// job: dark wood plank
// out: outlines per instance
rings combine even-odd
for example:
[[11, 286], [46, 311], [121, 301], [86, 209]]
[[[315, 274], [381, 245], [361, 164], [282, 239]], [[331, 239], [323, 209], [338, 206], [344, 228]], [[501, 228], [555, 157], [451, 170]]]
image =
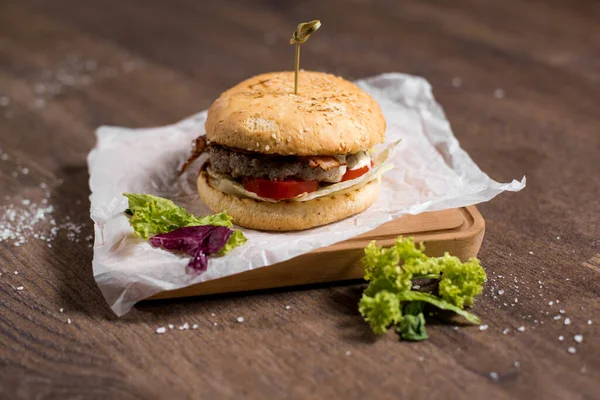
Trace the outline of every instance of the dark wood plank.
[[[0, 149], [0, 194], [0, 223], [6, 223], [10, 207], [19, 215], [52, 205], [55, 209], [33, 229], [51, 237], [52, 218], [60, 228], [51, 243], [30, 237], [21, 246], [8, 239], [0, 242], [0, 392], [2, 398], [261, 398], [461, 398], [595, 398], [600, 388], [600, 307], [598, 303], [600, 240], [600, 147], [599, 34], [600, 6], [595, 1], [575, 0], [480, 2], [476, 0], [436, 2], [412, 1], [249, 1], [245, 2], [145, 1], [6, 0], [0, 4]], [[500, 181], [527, 175], [528, 187], [521, 193], [504, 195], [480, 207], [488, 226], [480, 256], [490, 276], [483, 296], [474, 309], [490, 328], [484, 330], [431, 325], [429, 342], [400, 344], [392, 333], [375, 339], [357, 314], [356, 306], [363, 286], [321, 286], [292, 290], [145, 303], [120, 320], [112, 316], [92, 278], [86, 154], [94, 143], [93, 130], [100, 124], [147, 126], [170, 123], [207, 107], [222, 90], [246, 77], [263, 71], [290, 69], [293, 50], [286, 41], [297, 23], [318, 17], [325, 25], [303, 50], [302, 66], [357, 78], [388, 71], [402, 71], [427, 77], [462, 143], [482, 169]], [[198, 323], [199, 329], [155, 334], [157, 326]], [[504, 98], [494, 98], [494, 90], [503, 89]], [[574, 334], [583, 334], [583, 344], [574, 342]], [[490, 371], [499, 373], [498, 382], [490, 378]]]

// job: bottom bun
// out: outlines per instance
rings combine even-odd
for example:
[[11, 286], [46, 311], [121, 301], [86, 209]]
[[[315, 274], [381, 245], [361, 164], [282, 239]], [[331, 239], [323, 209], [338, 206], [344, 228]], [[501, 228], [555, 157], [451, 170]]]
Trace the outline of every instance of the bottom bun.
[[208, 175], [203, 169], [199, 174], [197, 183], [199, 195], [205, 204], [215, 213], [225, 211], [232, 217], [235, 224], [243, 227], [260, 230], [279, 231], [291, 231], [308, 229], [338, 221], [366, 210], [376, 200], [380, 187], [380, 177], [353, 191], [302, 202], [298, 201], [282, 201], [274, 203], [260, 201], [248, 198], [243, 198], [225, 193], [215, 188], [210, 184]]

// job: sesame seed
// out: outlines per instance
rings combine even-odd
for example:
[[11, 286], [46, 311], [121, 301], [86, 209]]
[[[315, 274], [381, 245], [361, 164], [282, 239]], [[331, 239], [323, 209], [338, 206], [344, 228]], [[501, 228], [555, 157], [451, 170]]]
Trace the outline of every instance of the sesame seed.
[[572, 346], [568, 348], [568, 352], [571, 354], [575, 354], [576, 352], [576, 351], [575, 347], [572, 347]]
[[513, 367], [519, 368], [520, 366], [520, 365], [519, 361], [515, 361], [513, 365], [515, 366]]
[[160, 327], [156, 329], [156, 333], [158, 334], [162, 334], [166, 332], [168, 330], [164, 327]]
[[558, 338], [559, 341], [563, 341], [564, 340], [564, 336], [560, 335]]
[[15, 288], [17, 289], [15, 290], [21, 291], [25, 288], [23, 286], [19, 286]]
[[578, 334], [574, 336], [574, 341], [578, 343], [582, 343], [583, 341], [583, 335], [579, 334]]
[[256, 146], [256, 147], [260, 147], [260, 145], [257, 141]]
[[289, 310], [291, 307], [292, 306], [286, 305], [285, 308], [287, 310]]
[[496, 382], [497, 381], [499, 380], [499, 374], [496, 372], [490, 372], [489, 375], [492, 380]]
[[533, 255], [534, 253], [531, 251], [529, 251], [529, 255]]
[[174, 327], [174, 325], [172, 324], [168, 324], [168, 328], [171, 329], [175, 328]]
[[64, 309], [62, 308], [60, 308], [59, 311], [61, 313], [63, 313]]
[[570, 325], [571, 321], [569, 318], [565, 318], [564, 323], [564, 325]]
[[237, 322], [240, 323], [244, 322], [244, 317], [241, 317], [241, 316], [237, 318]]
[[479, 328], [480, 331], [483, 331], [488, 329], [488, 325], [480, 325]]
[[20, 273], [18, 271], [14, 271], [14, 275], [18, 275]]
[[277, 139], [277, 137], [275, 133], [274, 133], [271, 135], [273, 139]]
[[73, 323], [72, 322], [72, 321], [69, 317], [67, 320], [68, 325], [69, 324]]
[[559, 312], [561, 314], [565, 314], [565, 310], [564, 309], [560, 309]]
[[503, 336], [504, 335], [508, 334], [510, 330], [507, 328], [505, 328], [502, 332]]
[[346, 356], [350, 356], [351, 354], [351, 350], [350, 352], [349, 350], [345, 352], [345, 354]]
[[552, 318], [555, 320], [559, 320], [563, 317], [561, 315], [557, 315]]
[[270, 146], [268, 145], [265, 146], [265, 151], [269, 151], [270, 150]]
[[193, 328], [194, 330], [198, 328], [200, 326], [197, 324], [193, 324], [192, 326], [192, 330]]
[[592, 325], [593, 321], [592, 320], [588, 320], [587, 323], [588, 325]]
[[549, 301], [548, 305], [552, 306], [554, 303], [553, 301]]
[[217, 315], [215, 313], [211, 313], [211, 316], [215, 317]]
[[520, 326], [517, 330], [520, 332], [524, 332], [525, 331], [525, 327], [524, 326]]
[[213, 322], [213, 326], [217, 326], [218, 325], [217, 322]]

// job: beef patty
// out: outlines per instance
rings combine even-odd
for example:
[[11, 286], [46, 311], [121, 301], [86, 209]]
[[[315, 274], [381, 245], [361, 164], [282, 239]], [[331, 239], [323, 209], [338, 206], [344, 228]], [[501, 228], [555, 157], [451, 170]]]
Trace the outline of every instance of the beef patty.
[[305, 157], [266, 155], [257, 153], [234, 150], [219, 146], [210, 145], [207, 149], [212, 170], [218, 173], [230, 175], [234, 178], [245, 177], [263, 178], [273, 180], [296, 179], [309, 181], [314, 180], [328, 182], [339, 182], [346, 170], [345, 162], [340, 162], [328, 160], [324, 163], [322, 159]]

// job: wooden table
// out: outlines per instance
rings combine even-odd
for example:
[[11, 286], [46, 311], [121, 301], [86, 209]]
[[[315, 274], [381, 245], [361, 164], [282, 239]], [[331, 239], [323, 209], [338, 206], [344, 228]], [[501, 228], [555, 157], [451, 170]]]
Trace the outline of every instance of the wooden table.
[[[600, 75], [600, 5], [595, 1], [573, 0], [482, 2], [473, 0], [427, 1], [221, 1], [203, 5], [193, 0], [74, 1], [3, 0], [0, 11], [0, 220], [53, 206], [20, 246], [8, 239], [0, 242], [0, 398], [20, 399], [287, 398], [523, 398], [592, 399], [600, 394]], [[425, 76], [432, 84], [462, 144], [484, 171], [501, 182], [527, 175], [528, 187], [520, 193], [503, 195], [479, 208], [488, 223], [480, 257], [490, 276], [484, 294], [473, 309], [489, 328], [430, 325], [428, 342], [400, 343], [394, 333], [376, 339], [356, 312], [363, 285], [323, 286], [248, 294], [144, 303], [123, 318], [113, 317], [92, 278], [86, 154], [94, 144], [94, 129], [103, 123], [140, 127], [171, 123], [204, 108], [223, 90], [252, 74], [292, 67], [294, 50], [287, 42], [297, 23], [319, 17], [324, 26], [302, 50], [302, 67], [332, 72], [354, 79], [392, 70]], [[59, 229], [49, 243], [31, 235], [51, 231], [53, 218]], [[155, 328], [174, 323], [175, 329], [159, 336]], [[184, 322], [200, 325], [196, 330], [178, 331]], [[576, 334], [583, 335], [583, 343], [573, 341]]]

